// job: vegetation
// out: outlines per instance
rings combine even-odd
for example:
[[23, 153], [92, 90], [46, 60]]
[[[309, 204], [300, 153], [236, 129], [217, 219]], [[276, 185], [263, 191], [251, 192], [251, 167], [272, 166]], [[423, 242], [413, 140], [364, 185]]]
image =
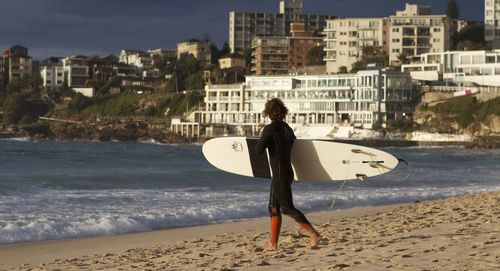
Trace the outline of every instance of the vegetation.
[[40, 99], [39, 95], [35, 93], [26, 94], [16, 93], [9, 93], [6, 97], [3, 103], [3, 110], [4, 112], [2, 120], [4, 124], [27, 124], [32, 123], [37, 121], [39, 116], [45, 115], [50, 109], [50, 105], [46, 102]]
[[485, 42], [484, 29], [484, 25], [480, 24], [475, 25], [471, 25], [467, 26], [458, 33], [455, 38], [456, 50], [483, 50], [488, 49]]
[[465, 128], [475, 122], [480, 122], [485, 120], [487, 116], [492, 115], [500, 116], [500, 97], [483, 103], [478, 102], [476, 98], [472, 96], [462, 96], [456, 97], [450, 99], [445, 102], [429, 108], [427, 109], [433, 112], [449, 118], [458, 124], [460, 128]]
[[362, 47], [362, 55], [360, 59], [352, 65], [351, 73], [354, 73], [360, 70], [366, 69], [369, 64], [373, 64], [377, 67], [387, 67], [389, 63], [388, 62], [388, 57], [381, 47], [370, 46]]
[[306, 55], [307, 62], [306, 63], [307, 66], [324, 65], [325, 63], [324, 59], [325, 55], [324, 48], [323, 46], [317, 46], [308, 50], [307, 54]]
[[458, 19], [460, 15], [459, 12], [459, 8], [457, 3], [456, 0], [448, 0], [447, 8], [446, 11], [446, 15], [449, 17], [453, 19]]

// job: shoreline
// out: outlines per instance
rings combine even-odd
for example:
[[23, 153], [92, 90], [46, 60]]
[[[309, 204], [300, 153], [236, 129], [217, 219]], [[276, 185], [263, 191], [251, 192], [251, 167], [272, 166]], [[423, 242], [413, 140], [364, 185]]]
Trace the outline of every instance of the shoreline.
[[226, 223], [102, 237], [92, 237], [0, 245], [0, 269], [28, 270], [77, 269], [122, 269], [126, 270], [143, 269], [207, 270], [223, 268], [237, 270], [274, 270], [278, 268], [301, 269], [308, 270], [304, 263], [314, 263], [318, 270], [352, 268], [356, 270], [379, 269], [396, 270], [418, 268], [425, 269], [454, 268], [466, 270], [468, 266], [476, 270], [490, 270], [500, 258], [500, 238], [495, 237], [500, 234], [500, 206], [500, 190], [463, 196], [413, 203], [368, 207], [359, 207], [343, 210], [326, 211], [306, 214], [322, 234], [326, 241], [313, 251], [306, 247], [307, 239], [291, 219], [284, 217], [279, 251], [267, 252], [261, 249], [267, 240], [268, 218], [262, 218]]
[[[466, 141], [414, 141], [406, 140], [384, 139], [317, 139], [328, 141], [372, 147], [378, 148], [391, 147], [461, 147], [481, 149], [500, 149], [500, 139], [495, 137], [494, 138], [482, 139], [470, 142]], [[32, 142], [48, 141], [63, 142], [132, 142], [148, 144], [177, 145], [202, 144], [211, 138], [202, 138], [194, 140], [179, 140], [165, 141], [152, 138], [131, 139], [109, 140], [84, 139], [80, 138], [69, 139], [47, 138], [43, 138], [24, 136], [10, 136], [6, 137], [0, 136], [0, 140], [12, 140]]]

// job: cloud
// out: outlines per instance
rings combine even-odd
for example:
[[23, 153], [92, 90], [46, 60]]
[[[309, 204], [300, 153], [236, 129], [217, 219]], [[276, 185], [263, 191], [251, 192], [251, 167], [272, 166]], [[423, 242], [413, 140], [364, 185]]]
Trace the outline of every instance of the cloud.
[[[15, 44], [22, 44], [38, 55], [69, 52], [108, 53], [118, 54], [121, 48], [139, 49], [160, 48], [174, 48], [177, 42], [191, 38], [201, 38], [206, 32], [219, 46], [228, 39], [228, 12], [233, 11], [262, 12], [277, 13], [279, 0], [109, 0], [17, 0], [2, 2], [2, 16], [0, 16], [0, 43], [9, 47]], [[303, 0], [305, 13], [336, 15], [343, 17], [375, 17], [388, 16], [403, 8], [407, 0]], [[483, 10], [477, 1], [459, 0], [460, 7], [463, 14], [476, 20], [482, 20]], [[432, 5], [433, 13], [444, 13], [447, 0], [413, 0], [410, 2]]]

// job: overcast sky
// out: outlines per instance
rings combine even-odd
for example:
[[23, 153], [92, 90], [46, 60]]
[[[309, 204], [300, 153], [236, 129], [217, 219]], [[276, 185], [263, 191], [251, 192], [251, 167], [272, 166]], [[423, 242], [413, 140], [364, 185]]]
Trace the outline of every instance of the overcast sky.
[[[0, 0], [0, 49], [3, 50], [16, 44], [20, 44], [29, 48], [30, 55], [39, 61], [49, 56], [66, 56], [75, 54], [96, 55], [119, 54], [121, 48], [132, 49], [170, 48], [174, 49], [177, 42], [192, 38], [202, 38], [206, 32], [219, 48], [228, 38], [228, 15], [230, 11], [278, 12], [279, 0], [107, 0]], [[344, 17], [382, 17], [394, 14], [396, 10], [402, 10], [406, 2], [431, 5], [433, 14], [445, 14], [447, 0], [303, 0], [304, 13], [334, 15]], [[484, 0], [458, 0], [461, 18], [483, 22], [484, 16]]]

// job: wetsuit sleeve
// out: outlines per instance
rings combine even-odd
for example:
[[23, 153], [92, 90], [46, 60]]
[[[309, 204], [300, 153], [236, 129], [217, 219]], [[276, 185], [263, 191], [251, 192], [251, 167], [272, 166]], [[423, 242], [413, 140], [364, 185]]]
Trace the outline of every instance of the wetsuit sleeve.
[[257, 145], [256, 151], [258, 155], [262, 155], [267, 147], [268, 147], [272, 140], [272, 135], [271, 130], [269, 125], [265, 127], [263, 131], [260, 139]]

